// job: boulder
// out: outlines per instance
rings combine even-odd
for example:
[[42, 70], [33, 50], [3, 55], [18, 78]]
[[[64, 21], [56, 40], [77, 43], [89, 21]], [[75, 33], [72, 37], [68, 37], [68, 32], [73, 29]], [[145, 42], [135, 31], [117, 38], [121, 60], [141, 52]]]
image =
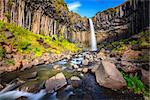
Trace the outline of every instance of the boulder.
[[72, 87], [77, 88], [81, 85], [82, 82], [80, 78], [76, 76], [72, 76], [70, 80], [71, 80], [71, 83]]
[[87, 64], [88, 66], [89, 60], [88, 59], [84, 59], [82, 62], [82, 64], [86, 66]]
[[65, 86], [67, 83], [66, 79], [63, 73], [59, 73], [54, 76], [50, 78], [46, 81], [45, 86], [47, 91], [52, 92], [57, 90]]
[[97, 58], [99, 58], [103, 60], [107, 58], [106, 57], [104, 53], [103, 52], [99, 52], [97, 55]]
[[88, 68], [83, 68], [82, 72], [83, 70], [83, 73], [87, 73], [88, 72]]
[[97, 69], [95, 73], [96, 76], [96, 80], [98, 84], [107, 88], [116, 89], [120, 89], [126, 86], [127, 85], [125, 80], [124, 79], [122, 75], [118, 70], [114, 64], [107, 61], [102, 61], [102, 62], [98, 68]]
[[73, 65], [74, 70], [75, 69], [78, 69], [79, 67], [79, 66], [75, 64], [76, 65]]
[[80, 72], [84, 69], [82, 68], [78, 68], [77, 71]]
[[95, 64], [97, 65], [95, 65], [91, 68], [91, 72], [94, 73], [95, 73], [99, 66], [100, 65]]
[[60, 65], [57, 64], [53, 66], [53, 69], [58, 70], [60, 70]]
[[144, 84], [148, 86], [150, 85], [150, 82], [149, 78], [150, 72], [143, 69], [141, 69], [142, 76], [141, 79]]

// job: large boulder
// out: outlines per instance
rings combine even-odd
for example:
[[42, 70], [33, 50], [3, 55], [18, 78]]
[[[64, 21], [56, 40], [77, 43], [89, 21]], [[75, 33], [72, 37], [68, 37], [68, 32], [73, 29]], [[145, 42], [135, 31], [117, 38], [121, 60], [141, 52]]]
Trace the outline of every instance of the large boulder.
[[65, 86], [67, 83], [66, 79], [63, 73], [59, 73], [54, 76], [50, 78], [46, 81], [45, 86], [47, 91], [52, 92], [57, 90]]
[[81, 85], [82, 81], [79, 77], [75, 76], [73, 76], [69, 79], [71, 80], [71, 84], [73, 88], [77, 88]]
[[107, 61], [102, 61], [102, 62], [95, 72], [96, 78], [96, 80], [98, 84], [107, 88], [116, 89], [120, 89], [126, 86], [127, 85], [125, 80], [124, 79], [122, 75], [118, 70], [114, 64]]

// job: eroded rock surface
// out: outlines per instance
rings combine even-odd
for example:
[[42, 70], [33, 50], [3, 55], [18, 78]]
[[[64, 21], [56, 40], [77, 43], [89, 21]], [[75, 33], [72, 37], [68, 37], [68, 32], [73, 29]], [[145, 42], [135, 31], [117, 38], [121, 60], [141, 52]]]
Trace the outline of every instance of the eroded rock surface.
[[99, 85], [109, 88], [114, 89], [120, 89], [126, 86], [127, 85], [125, 80], [124, 79], [122, 75], [118, 70], [114, 64], [107, 61], [102, 61], [102, 63], [97, 69], [95, 73], [96, 77], [96, 81], [97, 81]]

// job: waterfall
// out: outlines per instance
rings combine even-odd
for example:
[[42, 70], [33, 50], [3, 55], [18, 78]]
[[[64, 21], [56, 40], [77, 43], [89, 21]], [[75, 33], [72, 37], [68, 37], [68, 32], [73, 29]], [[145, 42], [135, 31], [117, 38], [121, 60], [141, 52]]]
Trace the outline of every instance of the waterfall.
[[94, 26], [92, 20], [90, 18], [89, 20], [91, 33], [91, 50], [93, 51], [97, 51], [97, 47], [96, 38], [94, 30]]

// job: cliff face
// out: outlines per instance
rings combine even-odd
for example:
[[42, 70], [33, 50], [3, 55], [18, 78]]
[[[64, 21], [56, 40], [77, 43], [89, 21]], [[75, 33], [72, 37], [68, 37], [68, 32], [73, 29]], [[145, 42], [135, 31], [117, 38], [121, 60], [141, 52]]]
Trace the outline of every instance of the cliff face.
[[33, 32], [39, 34], [43, 34], [47, 36], [57, 35], [58, 37], [61, 35], [62, 35], [67, 39], [73, 42], [79, 42], [88, 43], [88, 40], [84, 38], [88, 33], [87, 28], [88, 30], [88, 24], [87, 26], [88, 21], [87, 18], [82, 18], [78, 15], [74, 13], [68, 11], [68, 9], [66, 5], [63, 0], [1, 0], [0, 3], [0, 19], [2, 19], [8, 22], [16, 23], [16, 24], [25, 28], [32, 31]]
[[93, 17], [94, 24], [96, 33], [97, 33], [97, 42], [100, 43], [103, 41], [105, 41], [112, 42], [112, 41], [124, 38], [126, 38], [132, 35], [140, 32], [149, 27], [149, 0], [129, 0], [124, 3], [114, 8], [111, 8], [106, 10], [102, 12], [97, 13], [96, 16]]

